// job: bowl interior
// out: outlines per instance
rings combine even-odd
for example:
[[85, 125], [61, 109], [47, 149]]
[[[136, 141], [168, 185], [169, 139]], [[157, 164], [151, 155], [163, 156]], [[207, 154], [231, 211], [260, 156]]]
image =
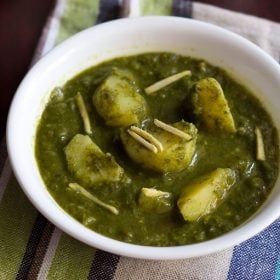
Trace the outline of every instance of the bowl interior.
[[56, 86], [62, 86], [66, 81], [86, 68], [116, 57], [148, 52], [171, 52], [204, 59], [227, 70], [235, 80], [239, 81], [254, 93], [270, 113], [279, 134], [280, 126], [277, 121], [280, 117], [279, 104], [280, 70], [276, 62], [253, 44], [237, 35], [214, 26], [192, 20], [170, 17], [147, 17], [141, 18], [119, 20], [94, 27], [80, 33], [63, 43], [48, 54], [33, 67], [21, 84], [13, 101], [9, 115], [7, 136], [9, 153], [16, 176], [30, 200], [46, 217], [63, 230], [78, 239], [88, 244], [114, 253], [132, 257], [156, 259], [172, 259], [198, 256], [213, 252], [236, 244], [250, 237], [264, 228], [280, 215], [280, 189], [279, 178], [273, 191], [261, 209], [247, 222], [233, 231], [218, 238], [197, 244], [177, 247], [159, 248], [149, 247], [127, 244], [102, 236], [86, 228], [73, 219], [59, 207], [49, 194], [44, 185], [38, 170], [34, 155], [34, 141], [37, 123], [48, 99], [51, 90]]

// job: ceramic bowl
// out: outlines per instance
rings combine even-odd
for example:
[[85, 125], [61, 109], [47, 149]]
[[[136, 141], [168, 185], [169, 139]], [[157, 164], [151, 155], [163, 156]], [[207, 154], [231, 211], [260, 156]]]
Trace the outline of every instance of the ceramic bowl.
[[43, 215], [58, 227], [75, 238], [87, 244], [103, 250], [124, 256], [147, 259], [176, 259], [206, 255], [235, 245], [253, 236], [262, 230], [280, 216], [280, 183], [278, 179], [274, 188], [268, 198], [259, 210], [248, 220], [238, 227], [226, 234], [211, 240], [191, 245], [167, 247], [155, 247], [135, 245], [117, 241], [99, 234], [87, 228], [71, 217], [59, 206], [48, 192], [40, 175], [34, 153], [34, 140], [38, 121], [52, 89], [57, 86], [61, 86], [74, 75], [91, 66], [112, 58], [148, 52], [171, 52], [203, 59], [228, 71], [234, 79], [246, 85], [257, 97], [270, 114], [279, 134], [280, 124], [280, 100], [279, 96], [280, 82], [280, 67], [271, 57], [251, 42], [233, 33], [212, 25], [193, 20], [173, 17], [144, 17], [142, 18], [121, 19], [98, 25], [81, 32], [62, 43], [42, 58], [28, 73], [20, 85], [13, 100], [8, 117], [7, 134], [8, 151], [14, 172], [23, 190], [30, 200]]

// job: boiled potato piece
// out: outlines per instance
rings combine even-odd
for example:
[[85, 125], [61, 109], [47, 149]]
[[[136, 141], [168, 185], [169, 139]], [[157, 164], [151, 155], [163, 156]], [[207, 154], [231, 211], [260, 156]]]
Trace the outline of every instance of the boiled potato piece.
[[156, 126], [152, 127], [148, 132], [152, 134], [162, 145], [163, 151], [155, 154], [146, 148], [129, 135], [125, 129], [121, 133], [121, 139], [125, 149], [132, 160], [146, 168], [161, 172], [177, 172], [182, 170], [188, 167], [192, 159], [195, 152], [196, 143], [197, 137], [197, 131], [196, 127], [192, 124], [184, 121], [180, 121], [172, 125], [182, 131], [189, 134], [192, 138], [188, 140], [181, 138]]
[[140, 193], [138, 202], [141, 208], [142, 208], [146, 211], [152, 212], [155, 213], [160, 214], [168, 212], [172, 209], [173, 205], [173, 197], [171, 193], [158, 190], [150, 188], [142, 188]]
[[100, 86], [96, 91], [93, 96], [93, 102], [97, 111], [101, 117], [105, 120], [106, 124], [110, 126], [126, 126], [139, 123], [145, 116], [147, 111], [145, 98], [137, 92], [137, 89], [133, 80], [131, 80], [132, 75], [130, 72], [122, 70], [115, 70]]
[[216, 131], [223, 131], [231, 133], [235, 133], [236, 131], [235, 123], [228, 104], [221, 87], [218, 81], [213, 78], [206, 78], [197, 82], [195, 88], [194, 98], [194, 102], [195, 112], [209, 130]]
[[90, 186], [101, 183], [116, 182], [122, 179], [124, 171], [115, 161], [112, 155], [108, 154], [104, 154], [96, 144], [92, 141], [90, 137], [85, 135], [77, 134], [72, 139], [66, 147], [65, 152], [67, 162], [69, 170], [71, 171], [76, 178], [80, 182], [85, 186]]
[[218, 168], [212, 172], [200, 178], [186, 187], [181, 194], [177, 203], [179, 209], [183, 217], [186, 221], [194, 222], [204, 215], [208, 214], [214, 210], [225, 196], [230, 187], [235, 183], [236, 176], [235, 171], [229, 168]]

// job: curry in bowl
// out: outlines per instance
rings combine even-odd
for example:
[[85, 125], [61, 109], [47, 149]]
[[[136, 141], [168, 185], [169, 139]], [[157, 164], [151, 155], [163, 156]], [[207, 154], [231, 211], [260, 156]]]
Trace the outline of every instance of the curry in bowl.
[[37, 127], [35, 151], [40, 173], [50, 193], [62, 208], [86, 227], [111, 238], [130, 243], [153, 246], [169, 246], [189, 244], [208, 240], [226, 233], [244, 222], [262, 205], [276, 181], [278, 173], [278, 142], [276, 130], [269, 115], [258, 100], [242, 85], [236, 82], [223, 70], [204, 61], [171, 53], [148, 53], [135, 56], [116, 58], [86, 70], [70, 80], [61, 88], [54, 88]]

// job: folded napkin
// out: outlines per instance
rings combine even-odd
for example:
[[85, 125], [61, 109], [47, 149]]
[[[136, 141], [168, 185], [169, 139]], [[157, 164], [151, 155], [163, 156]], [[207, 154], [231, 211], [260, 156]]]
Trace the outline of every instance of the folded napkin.
[[[230, 279], [238, 280], [255, 279], [280, 279], [280, 220], [275, 221], [272, 225], [258, 235], [235, 247], [207, 256], [196, 258], [172, 261], [156, 261], [140, 260], [122, 257], [101, 251], [86, 245], [72, 238], [59, 230], [34, 209], [21, 190], [12, 173], [6, 150], [5, 139], [0, 145], [0, 279], [103, 279], [192, 279], [207, 279], [211, 280]], [[56, 6], [47, 23], [35, 54], [33, 62], [50, 50], [53, 46], [79, 31], [96, 24], [123, 16], [156, 15], [172, 15], [186, 17], [190, 17], [215, 24], [231, 30], [242, 35], [260, 46], [278, 61], [280, 57], [280, 25], [267, 20], [230, 11], [205, 4], [183, 0], [93, 0], [58, 0]]]

